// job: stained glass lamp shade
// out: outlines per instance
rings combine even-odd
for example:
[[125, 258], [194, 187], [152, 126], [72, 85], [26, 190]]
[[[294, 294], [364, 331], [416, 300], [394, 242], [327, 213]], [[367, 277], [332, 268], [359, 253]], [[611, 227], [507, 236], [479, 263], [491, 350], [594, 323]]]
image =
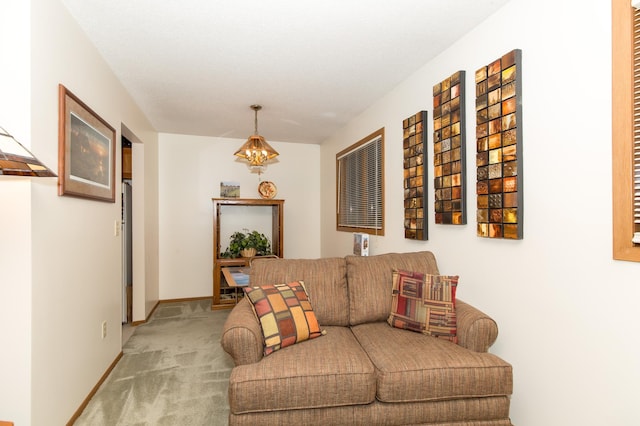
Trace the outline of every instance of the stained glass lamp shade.
[[266, 166], [266, 162], [274, 158], [280, 154], [268, 144], [264, 137], [260, 136], [258, 133], [258, 126], [257, 113], [262, 107], [259, 105], [253, 105], [249, 107], [255, 111], [255, 125], [254, 134], [233, 154], [248, 161], [250, 169], [256, 168], [260, 173]]
[[56, 177], [57, 175], [41, 162], [27, 149], [3, 128], [0, 126], [0, 175], [34, 176], [35, 177]]

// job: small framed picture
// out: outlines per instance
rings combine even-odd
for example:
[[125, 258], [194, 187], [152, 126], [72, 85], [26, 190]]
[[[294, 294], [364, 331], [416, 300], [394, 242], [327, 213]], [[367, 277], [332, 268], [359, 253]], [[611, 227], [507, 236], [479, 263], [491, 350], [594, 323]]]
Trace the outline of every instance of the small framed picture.
[[220, 198], [240, 198], [240, 184], [237, 182], [220, 182]]

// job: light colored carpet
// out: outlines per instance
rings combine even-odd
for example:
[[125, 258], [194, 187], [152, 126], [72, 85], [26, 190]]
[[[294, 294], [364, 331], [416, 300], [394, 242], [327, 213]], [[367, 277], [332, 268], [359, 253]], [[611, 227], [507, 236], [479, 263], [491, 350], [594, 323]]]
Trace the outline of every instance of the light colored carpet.
[[75, 423], [75, 426], [127, 425], [136, 426], [173, 426], [228, 425], [228, 380], [233, 363], [230, 357], [224, 352], [219, 343], [223, 325], [229, 311], [210, 311], [210, 299], [186, 302], [160, 304], [148, 322], [138, 327], [123, 348], [123, 356]]

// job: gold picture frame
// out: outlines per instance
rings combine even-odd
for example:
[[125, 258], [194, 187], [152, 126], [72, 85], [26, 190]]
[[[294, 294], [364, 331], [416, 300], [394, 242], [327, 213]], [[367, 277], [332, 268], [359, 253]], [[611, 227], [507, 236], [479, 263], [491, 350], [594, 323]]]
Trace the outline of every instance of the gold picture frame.
[[64, 86], [59, 84], [59, 108], [58, 195], [78, 197], [108, 202], [115, 203], [115, 129], [111, 126]]

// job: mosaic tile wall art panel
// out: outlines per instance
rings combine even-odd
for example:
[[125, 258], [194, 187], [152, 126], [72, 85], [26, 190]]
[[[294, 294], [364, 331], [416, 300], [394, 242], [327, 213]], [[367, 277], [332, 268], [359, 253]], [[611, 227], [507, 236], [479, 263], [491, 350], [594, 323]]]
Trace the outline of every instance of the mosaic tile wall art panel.
[[404, 183], [404, 220], [405, 238], [417, 240], [428, 240], [428, 229], [426, 209], [427, 201], [426, 179], [427, 175], [426, 161], [427, 149], [427, 111], [421, 111], [402, 121], [403, 123]]
[[477, 175], [477, 233], [478, 237], [513, 239], [523, 239], [522, 149], [521, 50], [516, 49], [476, 71], [475, 75], [476, 91], [476, 133], [477, 153], [476, 157]]
[[466, 224], [466, 189], [465, 178], [466, 174], [465, 147], [465, 71], [458, 71], [433, 87], [434, 158], [435, 224], [448, 224], [461, 225]]

